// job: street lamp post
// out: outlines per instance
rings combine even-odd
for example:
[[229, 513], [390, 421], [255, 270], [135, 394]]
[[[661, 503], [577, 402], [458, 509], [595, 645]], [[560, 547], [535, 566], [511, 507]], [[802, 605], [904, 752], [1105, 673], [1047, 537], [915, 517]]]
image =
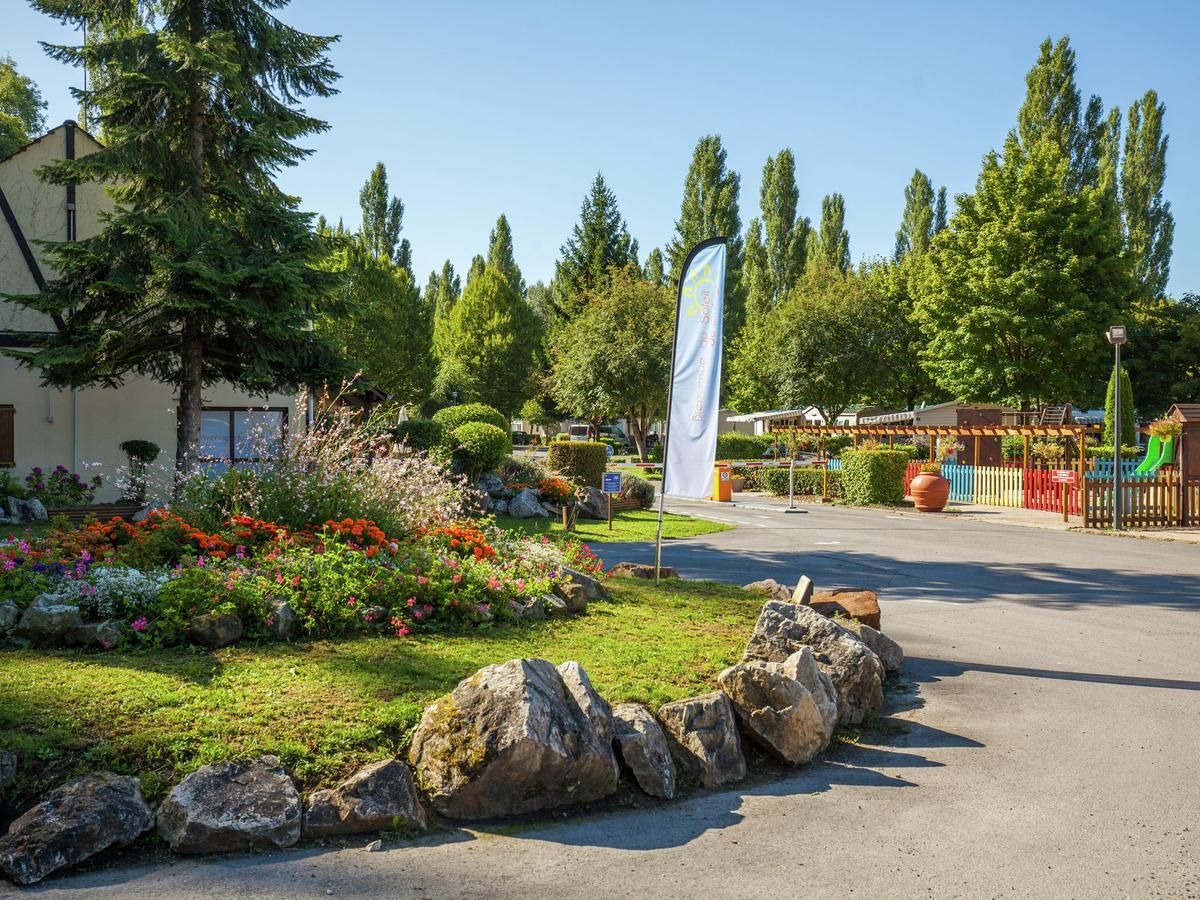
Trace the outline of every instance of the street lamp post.
[[1121, 405], [1122, 396], [1121, 381], [1121, 347], [1126, 341], [1126, 327], [1122, 325], [1113, 325], [1107, 330], [1107, 338], [1114, 348], [1114, 398], [1113, 409], [1114, 413], [1113, 500], [1114, 530], [1119, 531], [1123, 529], [1123, 509], [1121, 485], [1122, 414]]

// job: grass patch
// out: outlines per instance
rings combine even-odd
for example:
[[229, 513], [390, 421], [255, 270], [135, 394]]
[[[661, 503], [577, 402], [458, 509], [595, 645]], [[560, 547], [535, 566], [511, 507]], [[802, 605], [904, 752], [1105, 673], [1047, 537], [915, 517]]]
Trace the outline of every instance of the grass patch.
[[200, 764], [269, 752], [278, 755], [304, 789], [332, 784], [365, 762], [403, 753], [424, 706], [481, 666], [517, 657], [544, 657], [557, 664], [572, 658], [582, 663], [597, 690], [612, 703], [635, 699], [651, 706], [714, 689], [716, 673], [739, 658], [763, 599], [732, 586], [706, 582], [667, 581], [661, 586], [614, 579], [611, 603], [594, 603], [583, 617], [404, 640], [383, 637], [237, 647], [209, 653], [190, 648], [104, 652], [0, 650], [0, 746], [18, 752], [18, 778], [9, 795], [17, 805], [78, 774], [101, 769], [141, 775], [146, 792], [154, 798]]
[[[608, 541], [651, 541], [655, 539], [657, 526], [657, 512], [653, 510], [628, 510], [613, 514], [613, 530], [609, 530], [607, 521], [580, 518], [577, 522], [576, 534], [588, 543], [602, 543]], [[664, 538], [671, 539], [699, 536], [727, 530], [734, 526], [684, 515], [664, 513]], [[561, 519], [547, 518], [519, 519], [507, 516], [498, 516], [495, 523], [500, 527], [529, 534], [563, 534]]]

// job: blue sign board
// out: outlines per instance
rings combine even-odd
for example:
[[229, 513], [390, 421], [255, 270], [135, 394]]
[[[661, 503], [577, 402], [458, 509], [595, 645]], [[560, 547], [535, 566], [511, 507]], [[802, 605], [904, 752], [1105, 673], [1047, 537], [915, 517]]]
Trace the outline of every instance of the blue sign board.
[[621, 489], [621, 473], [603, 473], [603, 492], [614, 494], [619, 493]]

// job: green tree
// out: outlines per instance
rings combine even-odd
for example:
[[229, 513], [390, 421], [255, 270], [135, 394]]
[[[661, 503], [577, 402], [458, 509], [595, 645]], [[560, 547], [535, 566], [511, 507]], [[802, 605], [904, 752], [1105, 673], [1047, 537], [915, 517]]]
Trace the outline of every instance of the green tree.
[[935, 207], [933, 231], [935, 235], [945, 230], [948, 224], [948, 215], [947, 188], [944, 186], [939, 188]]
[[631, 236], [619, 210], [615, 194], [607, 185], [599, 171], [581, 205], [579, 222], [573, 227], [572, 235], [562, 247], [552, 286], [555, 309], [560, 318], [570, 319], [579, 313], [583, 294], [607, 284], [611, 269], [637, 263], [638, 244]]
[[[731, 346], [725, 371], [726, 402], [734, 409], [743, 412], [778, 408], [780, 404], [778, 387], [775, 374], [770, 365], [776, 337], [772, 332], [775, 322], [772, 308], [751, 314]], [[747, 241], [748, 255], [751, 244]]]
[[768, 312], [773, 307], [775, 296], [767, 250], [764, 242], [760, 220], [753, 217], [747, 226], [743, 252], [742, 289], [746, 307], [746, 324], [742, 327], [747, 329], [752, 321]]
[[529, 376], [532, 368], [538, 337], [538, 322], [532, 310], [512, 287], [504, 273], [489, 266], [468, 282], [461, 297], [453, 306], [445, 333], [445, 352], [441, 362], [447, 372], [469, 380], [470, 395], [458, 399], [477, 399], [492, 406], [511, 418], [532, 391]]
[[539, 280], [527, 288], [526, 299], [531, 309], [540, 321], [544, 333], [549, 334], [556, 322], [552, 288]]
[[889, 374], [881, 381], [878, 391], [863, 399], [883, 405], [914, 409], [918, 400], [937, 402], [945, 398], [922, 364], [921, 355], [926, 345], [926, 337], [923, 329], [913, 318], [915, 283], [925, 262], [921, 253], [906, 253], [899, 261], [880, 261], [862, 269], [861, 275], [873, 281], [873, 294], [881, 300], [877, 349], [883, 369]]
[[665, 409], [675, 302], [670, 288], [647, 281], [635, 263], [611, 273], [609, 284], [592, 289], [581, 306], [582, 312], [555, 334], [551, 380], [556, 401], [561, 408], [594, 424], [606, 418], [624, 415], [628, 420], [631, 436], [643, 461], [647, 458], [648, 437], [654, 422], [663, 415]]
[[743, 238], [738, 199], [741, 177], [726, 166], [726, 152], [718, 135], [706, 135], [698, 141], [686, 176], [680, 214], [675, 226], [675, 235], [667, 249], [672, 284], [678, 284], [682, 267], [688, 253], [694, 245], [706, 239], [718, 236], [727, 236], [724, 332], [727, 343], [735, 338], [744, 318], [745, 305], [742, 289]]
[[486, 267], [486, 261], [484, 256], [478, 254], [472, 258], [466, 277], [466, 284], [468, 285], [477, 277], [483, 273]]
[[407, 269], [411, 264], [410, 250], [404, 251], [409, 257], [407, 264], [396, 256], [403, 221], [404, 205], [399, 197], [390, 195], [386, 168], [383, 162], [378, 162], [360, 191], [359, 198], [362, 220], [360, 235], [367, 252], [373, 256], [402, 264]]
[[798, 200], [794, 157], [791, 150], [784, 148], [777, 156], [769, 157], [764, 165], [760, 193], [761, 225], [759, 219], [751, 220], [745, 241], [742, 283], [747, 319], [774, 306], [790, 291], [804, 270], [810, 223], [808, 219], [797, 214]]
[[1066, 189], [1068, 162], [1055, 142], [1046, 139], [1026, 148], [1011, 134], [1001, 156], [993, 151], [986, 157], [974, 194], [958, 197], [958, 210], [922, 268], [914, 312], [929, 338], [921, 357], [929, 373], [943, 389], [964, 400], [1020, 404], [1023, 409], [1040, 400], [1097, 401], [1108, 354], [1103, 331], [1127, 306], [1132, 286], [1122, 248], [1119, 227], [1100, 188], [1087, 187], [1074, 194]]
[[[909, 252], [920, 254], [926, 252], [935, 233], [935, 194], [931, 180], [917, 168], [904, 192], [905, 204], [900, 228], [896, 234], [894, 257], [898, 261]], [[943, 217], [945, 200], [944, 187], [939, 193]]]
[[668, 285], [668, 280], [664, 268], [664, 257], [660, 248], [654, 247], [648, 255], [643, 270], [644, 277], [654, 285]]
[[[1128, 370], [1123, 367], [1121, 373], [1121, 446], [1136, 446], [1136, 422], [1132, 384]], [[1103, 440], [1103, 446], [1113, 448], [1116, 429], [1115, 420], [1116, 385], [1115, 366], [1109, 377], [1106, 394]]]
[[36, 84], [29, 77], [21, 75], [11, 57], [0, 58], [0, 158], [7, 156], [31, 140], [43, 131], [45, 103]]
[[367, 381], [389, 394], [392, 401], [419, 406], [429, 398], [436, 367], [433, 352], [433, 321], [408, 270], [382, 256], [374, 256], [363, 245], [352, 243], [338, 255], [334, 267], [341, 277], [340, 298], [332, 315], [322, 311], [316, 322], [317, 331], [359, 369]]
[[1129, 342], [1123, 349], [1123, 360], [1132, 378], [1138, 385], [1139, 410], [1144, 417], [1162, 416], [1173, 403], [1200, 403], [1200, 295], [1186, 294], [1178, 300], [1162, 298], [1137, 303], [1129, 324]]
[[843, 272], [848, 270], [850, 263], [849, 234], [845, 227], [845, 207], [843, 195], [836, 193], [823, 197], [819, 232], [810, 250], [810, 260], [815, 251], [817, 266], [831, 267]]
[[1134, 275], [1139, 285], [1139, 299], [1147, 301], [1164, 297], [1169, 274], [1174, 224], [1169, 202], [1163, 199], [1168, 138], [1163, 129], [1164, 104], [1160, 103], [1155, 92], [1150, 90], [1130, 107], [1121, 174], [1122, 208], [1125, 220], [1127, 249], [1133, 259]]
[[505, 215], [501, 213], [495, 227], [489, 237], [489, 246], [486, 264], [501, 272], [518, 295], [524, 296], [526, 288], [520, 269], [515, 260], [514, 255], [511, 229]]
[[[117, 386], [130, 375], [150, 375], [178, 388], [176, 475], [189, 477], [196, 469], [203, 386], [222, 381], [244, 390], [261, 394], [331, 377], [343, 370], [335, 354], [306, 330], [312, 299], [325, 292], [331, 276], [319, 268], [326, 251], [307, 214], [273, 182], [273, 173], [304, 158], [307, 152], [292, 142], [327, 126], [296, 107], [301, 98], [330, 96], [336, 76], [326, 56], [334, 38], [305, 35], [276, 18], [273, 4], [251, 0], [176, 0], [165, 14], [151, 16], [147, 5], [86, 0], [35, 0], [34, 7], [69, 25], [98, 35], [129, 34], [133, 37], [88, 41], [86, 61], [101, 65], [106, 75], [80, 98], [100, 113], [107, 146], [91, 155], [56, 163], [42, 173], [53, 184], [98, 181], [109, 185], [116, 204], [99, 235], [86, 240], [45, 245], [59, 278], [40, 294], [17, 301], [58, 321], [57, 332], [36, 339], [33, 348], [15, 354], [54, 387]], [[50, 55], [76, 66], [85, 61], [80, 46], [53, 46]]]

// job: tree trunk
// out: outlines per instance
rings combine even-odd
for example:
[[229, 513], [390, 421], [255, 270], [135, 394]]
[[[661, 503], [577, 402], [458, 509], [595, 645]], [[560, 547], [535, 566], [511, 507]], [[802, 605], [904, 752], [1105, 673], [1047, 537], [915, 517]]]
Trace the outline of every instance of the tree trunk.
[[177, 410], [177, 437], [175, 487], [174, 494], [178, 496], [184, 482], [195, 473], [198, 463], [203, 384], [203, 342], [199, 322], [189, 318], [185, 323], [181, 340], [181, 372]]
[[632, 436], [641, 462], [648, 462], [648, 435], [653, 422], [653, 412], [645, 416], [638, 416], [631, 407], [627, 412], [627, 418]]

